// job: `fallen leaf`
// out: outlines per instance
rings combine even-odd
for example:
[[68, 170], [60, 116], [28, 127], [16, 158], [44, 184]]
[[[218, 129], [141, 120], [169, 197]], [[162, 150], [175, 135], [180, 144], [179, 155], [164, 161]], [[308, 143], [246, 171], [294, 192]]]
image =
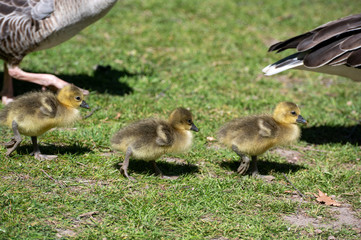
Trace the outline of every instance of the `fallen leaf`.
[[217, 140], [213, 137], [209, 136], [205, 139], [207, 139], [207, 141], [212, 142], [212, 141], [216, 141]]
[[104, 118], [106, 119], [99, 120], [102, 122], [106, 122], [108, 119], [108, 117]]
[[322, 204], [325, 204], [329, 206], [342, 206], [340, 205], [342, 204], [338, 203], [326, 194], [319, 190], [318, 191], [319, 192], [318, 195], [316, 194], [313, 195], [315, 196], [317, 201]]
[[56, 229], [57, 232], [59, 232], [55, 235], [59, 238], [68, 237], [74, 237], [76, 236], [76, 232], [73, 232], [75, 231], [69, 229], [65, 230], [61, 229]]
[[121, 117], [121, 113], [119, 111], [116, 116], [115, 115], [114, 119], [117, 120]]

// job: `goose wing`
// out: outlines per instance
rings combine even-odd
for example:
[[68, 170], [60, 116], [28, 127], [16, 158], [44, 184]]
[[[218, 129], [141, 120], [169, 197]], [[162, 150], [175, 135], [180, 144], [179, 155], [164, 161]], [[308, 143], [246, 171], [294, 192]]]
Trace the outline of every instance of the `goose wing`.
[[42, 20], [47, 18], [54, 12], [54, 0], [0, 0], [0, 57], [9, 62], [20, 62], [26, 53], [36, 47], [36, 43], [40, 40], [35, 39], [38, 37], [37, 32]]
[[326, 65], [335, 66], [340, 65], [344, 65], [355, 68], [361, 66], [361, 14], [356, 14], [333, 21], [329, 22], [310, 31], [275, 44], [270, 47], [268, 51], [275, 51], [279, 52], [293, 48], [300, 52], [305, 53], [303, 56], [303, 63], [306, 67], [313, 68], [317, 68]]

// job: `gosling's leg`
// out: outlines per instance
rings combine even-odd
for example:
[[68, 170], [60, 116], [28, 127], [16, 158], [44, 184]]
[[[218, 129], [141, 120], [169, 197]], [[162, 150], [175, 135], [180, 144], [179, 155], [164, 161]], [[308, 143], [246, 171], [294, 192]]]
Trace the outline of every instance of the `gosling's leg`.
[[163, 177], [163, 174], [156, 164], [155, 160], [151, 160], [153, 161], [149, 161], [152, 163], [155, 173], [155, 175], [162, 177]]
[[156, 164], [156, 161], [154, 160], [149, 162], [153, 163], [152, 164], [155, 171], [155, 175], [160, 176], [160, 178], [165, 179], [176, 179], [179, 177], [177, 176], [169, 176], [163, 175], [162, 171], [160, 170]]
[[251, 156], [251, 160], [252, 158], [250, 165], [250, 171], [252, 176], [263, 176], [259, 174], [257, 163], [257, 156]]
[[134, 178], [129, 176], [127, 172], [127, 168], [128, 170], [130, 156], [132, 155], [132, 151], [131, 147], [128, 147], [126, 151], [126, 153], [125, 158], [123, 163], [120, 163], [120, 165], [122, 165], [120, 169], [121, 174], [126, 177], [130, 180], [135, 180]]
[[257, 161], [257, 156], [253, 156], [251, 157], [252, 159], [250, 165], [250, 171], [252, 176], [257, 178], [261, 178], [267, 180], [267, 181], [271, 181], [275, 179], [275, 177], [271, 175], [261, 175], [258, 170]]
[[18, 125], [14, 120], [12, 123], [12, 127], [14, 134], [14, 138], [13, 136], [12, 140], [7, 143], [4, 144], [7, 149], [7, 150], [6, 156], [8, 156], [18, 147], [22, 140], [21, 136], [18, 130]]
[[37, 142], [37, 138], [36, 136], [32, 136], [31, 138], [33, 145], [33, 149], [34, 149], [32, 153], [29, 154], [32, 155], [38, 160], [52, 160], [57, 158], [57, 155], [47, 155], [41, 154], [38, 143]]
[[244, 175], [247, 171], [249, 169], [250, 161], [249, 157], [239, 151], [238, 147], [236, 145], [232, 145], [232, 150], [239, 156], [241, 161], [239, 166], [237, 170], [238, 173], [242, 175]]

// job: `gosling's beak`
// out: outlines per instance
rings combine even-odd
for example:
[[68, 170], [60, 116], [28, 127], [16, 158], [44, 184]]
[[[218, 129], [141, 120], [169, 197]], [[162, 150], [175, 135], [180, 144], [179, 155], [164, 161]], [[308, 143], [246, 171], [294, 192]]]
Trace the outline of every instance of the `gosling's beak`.
[[307, 121], [300, 115], [298, 115], [298, 117], [296, 121], [298, 123], [307, 124]]
[[88, 104], [83, 100], [80, 106], [81, 107], [89, 109], [90, 108]]
[[196, 132], [200, 131], [199, 130], [194, 124], [193, 122], [190, 129], [191, 130], [192, 130]]

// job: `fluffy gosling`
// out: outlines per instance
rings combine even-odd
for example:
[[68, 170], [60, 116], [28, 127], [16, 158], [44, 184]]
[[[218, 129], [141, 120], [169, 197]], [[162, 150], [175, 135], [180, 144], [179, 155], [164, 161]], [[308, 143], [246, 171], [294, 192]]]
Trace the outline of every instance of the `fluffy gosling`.
[[[221, 127], [218, 132], [218, 137], [219, 141], [232, 149], [241, 159], [241, 163], [237, 170], [238, 173], [244, 175], [251, 165], [250, 171], [253, 176], [261, 176], [258, 171], [257, 162], [257, 156], [265, 152], [274, 146], [287, 145], [297, 141], [300, 136], [300, 129], [297, 123], [307, 123], [305, 119], [300, 115], [300, 110], [297, 105], [291, 102], [282, 102], [277, 105], [272, 116], [268, 115], [248, 116], [232, 120]], [[246, 155], [246, 154], [251, 156], [251, 161]]]
[[0, 112], [0, 123], [13, 129], [14, 136], [10, 142], [4, 144], [7, 149], [7, 157], [18, 147], [22, 140], [21, 135], [31, 136], [34, 151], [30, 154], [39, 160], [48, 160], [56, 158], [56, 155], [47, 155], [41, 154], [36, 138], [52, 128], [66, 126], [70, 125], [81, 118], [79, 110], [76, 108], [80, 107], [89, 108], [88, 104], [83, 99], [83, 94], [81, 90], [73, 85], [68, 85], [61, 89], [60, 89], [57, 95], [51, 92], [31, 92], [23, 95], [17, 98], [12, 102], [5, 106]]
[[133, 180], [133, 178], [129, 176], [127, 171], [130, 157], [147, 161], [150, 161], [153, 165], [156, 175], [164, 176], [156, 164], [155, 160], [167, 153], [181, 153], [189, 150], [191, 146], [193, 136], [190, 130], [197, 132], [199, 131], [193, 122], [193, 118], [191, 112], [184, 108], [181, 107], [174, 110], [170, 115], [168, 121], [157, 119], [149, 119], [141, 120], [125, 127], [116, 133], [114, 135], [111, 139], [111, 145], [113, 149], [124, 152], [125, 154], [125, 158], [120, 170], [123, 175], [129, 179]]

